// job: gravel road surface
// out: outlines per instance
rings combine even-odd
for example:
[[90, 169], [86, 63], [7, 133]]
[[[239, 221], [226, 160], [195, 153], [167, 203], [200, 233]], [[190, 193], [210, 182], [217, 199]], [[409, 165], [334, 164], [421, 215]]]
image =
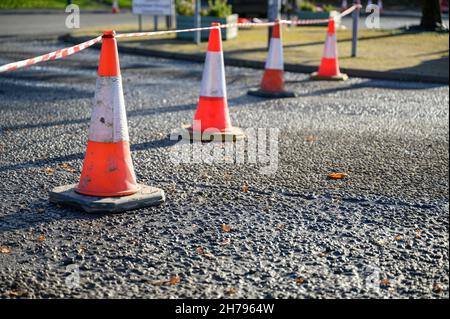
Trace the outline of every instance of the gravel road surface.
[[[101, 297], [120, 298], [214, 298], [223, 297], [246, 298], [449, 298], [449, 207], [448, 202], [449, 86], [395, 82], [354, 78], [344, 83], [312, 82], [303, 74], [286, 73], [287, 88], [298, 93], [297, 99], [265, 100], [245, 95], [247, 90], [258, 85], [263, 71], [231, 67], [226, 68], [230, 110], [233, 124], [246, 129], [256, 128], [279, 129], [279, 169], [272, 175], [262, 175], [263, 163], [219, 164], [173, 164], [170, 159], [178, 144], [167, 138], [169, 132], [191, 122], [196, 107], [203, 64], [192, 63], [121, 54], [122, 73], [134, 164], [139, 182], [164, 188], [168, 199], [162, 206], [116, 215], [91, 215], [49, 204], [48, 191], [57, 186], [77, 182], [82, 164], [95, 85], [98, 50], [89, 49], [70, 58], [0, 75], [0, 297], [59, 298]], [[31, 41], [24, 38], [1, 43], [0, 64], [45, 53], [67, 46], [56, 41]], [[350, 178], [336, 181], [326, 179], [330, 172], [346, 172]]]

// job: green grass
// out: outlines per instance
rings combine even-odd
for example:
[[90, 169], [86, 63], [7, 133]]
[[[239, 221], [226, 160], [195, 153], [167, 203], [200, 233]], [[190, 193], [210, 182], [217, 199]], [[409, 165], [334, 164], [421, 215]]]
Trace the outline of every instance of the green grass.
[[[64, 9], [67, 5], [67, 0], [0, 0], [0, 9]], [[111, 7], [112, 0], [73, 0], [73, 3], [79, 5], [81, 9], [105, 9]], [[122, 8], [130, 8], [131, 6], [132, 0], [119, 0], [119, 6]]]

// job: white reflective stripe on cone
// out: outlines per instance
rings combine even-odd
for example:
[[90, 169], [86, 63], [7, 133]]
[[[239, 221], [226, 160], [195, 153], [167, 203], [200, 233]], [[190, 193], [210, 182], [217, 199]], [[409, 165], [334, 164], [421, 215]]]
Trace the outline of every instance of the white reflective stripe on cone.
[[206, 58], [201, 85], [200, 96], [207, 97], [226, 97], [226, 87], [224, 67], [224, 61], [222, 52], [207, 52]]
[[327, 34], [327, 35], [324, 52], [323, 57], [326, 58], [336, 58], [337, 56], [337, 44], [336, 46], [337, 41], [336, 36], [335, 34], [331, 35], [332, 34]]
[[123, 94], [122, 83], [121, 76], [115, 77], [97, 77], [96, 90], [92, 115], [89, 131], [89, 140], [96, 142], [112, 143], [129, 140], [128, 130], [125, 106]]
[[265, 67], [266, 69], [283, 70], [284, 70], [283, 52], [283, 48], [282, 43], [280, 38], [271, 38], [270, 42], [270, 46], [268, 56]]

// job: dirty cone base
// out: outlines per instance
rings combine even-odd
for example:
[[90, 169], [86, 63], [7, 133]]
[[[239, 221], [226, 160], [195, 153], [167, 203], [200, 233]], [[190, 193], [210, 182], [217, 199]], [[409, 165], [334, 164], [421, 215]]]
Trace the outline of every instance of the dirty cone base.
[[323, 76], [318, 74], [318, 72], [315, 72], [311, 74], [311, 78], [312, 80], [325, 81], [345, 81], [349, 78], [347, 74], [341, 74], [333, 76]]
[[194, 132], [190, 126], [186, 131], [191, 141], [212, 142], [234, 142], [246, 139], [245, 138], [245, 135], [241, 128], [233, 127], [229, 128], [224, 131], [220, 132], [212, 132], [214, 131], [209, 132], [205, 131], [201, 133], [202, 132]]
[[50, 192], [50, 202], [61, 205], [74, 207], [89, 213], [120, 213], [125, 211], [158, 205], [165, 201], [165, 195], [163, 190], [157, 188], [144, 185], [139, 185], [140, 189], [138, 192], [132, 195], [119, 197], [100, 197], [81, 195], [75, 191], [77, 184], [73, 184], [71, 185], [61, 186], [54, 189]]
[[247, 94], [253, 96], [272, 99], [287, 98], [292, 98], [296, 97], [296, 93], [287, 91], [279, 92], [272, 92], [264, 91], [259, 89], [255, 89], [253, 90], [249, 90]]

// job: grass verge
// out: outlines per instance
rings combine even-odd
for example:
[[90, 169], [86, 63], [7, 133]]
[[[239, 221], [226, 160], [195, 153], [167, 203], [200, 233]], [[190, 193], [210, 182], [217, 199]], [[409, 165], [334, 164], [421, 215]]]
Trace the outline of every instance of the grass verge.
[[[448, 61], [449, 49], [449, 38], [447, 34], [427, 33], [413, 33], [398, 31], [368, 30], [361, 30], [358, 49], [359, 55], [356, 59], [351, 57], [351, 30], [338, 30], [338, 47], [341, 66], [345, 68], [379, 71], [392, 71], [445, 77], [449, 77], [449, 65]], [[284, 51], [285, 62], [288, 63], [315, 66], [319, 65], [322, 55], [325, 37], [325, 29], [321, 27], [301, 27], [293, 28], [285, 27], [283, 31]], [[224, 50], [227, 57], [261, 61], [265, 60], [267, 53], [267, 28], [255, 28], [248, 30], [240, 30], [238, 38], [224, 42]], [[206, 52], [207, 44], [203, 43], [198, 46], [189, 42], [175, 40], [175, 34], [143, 38], [134, 38], [127, 40], [120, 40], [124, 45], [166, 52], [201, 53]], [[102, 30], [89, 30], [73, 34], [77, 36], [93, 36], [99, 34]], [[122, 26], [115, 29], [119, 32], [135, 31], [135, 26]]]

